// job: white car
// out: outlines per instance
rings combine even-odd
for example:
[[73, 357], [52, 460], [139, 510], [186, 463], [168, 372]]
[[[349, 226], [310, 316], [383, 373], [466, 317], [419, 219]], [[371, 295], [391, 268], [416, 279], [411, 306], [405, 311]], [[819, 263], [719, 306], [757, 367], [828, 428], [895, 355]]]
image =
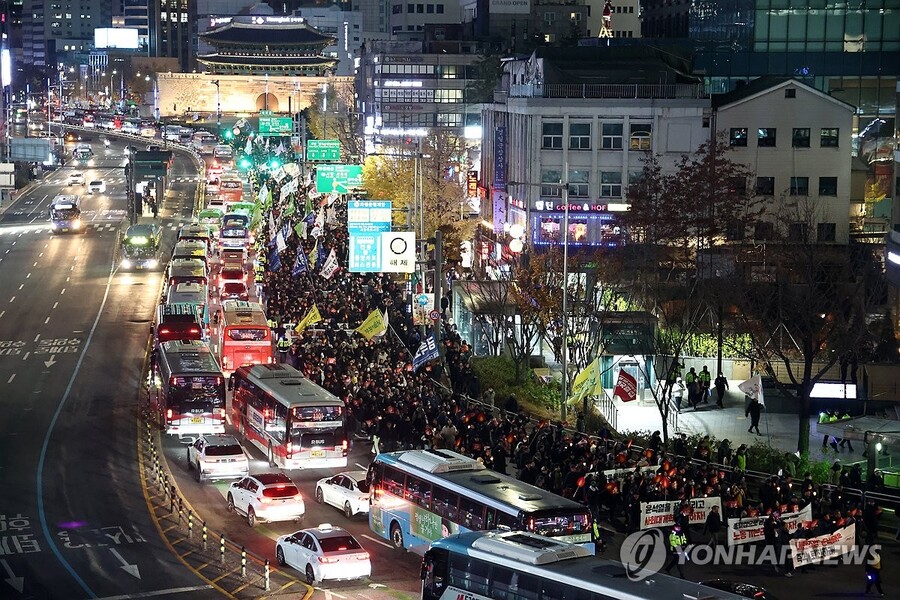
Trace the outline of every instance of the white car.
[[317, 482], [315, 496], [317, 502], [329, 504], [342, 510], [347, 518], [359, 513], [369, 513], [369, 489], [367, 484], [365, 471], [350, 471], [321, 479]]
[[[249, 461], [239, 442], [232, 435], [208, 434], [199, 437], [188, 449], [188, 468], [196, 471], [196, 475], [199, 483], [211, 479], [243, 478], [249, 476]], [[179, 289], [188, 284], [182, 284]]]
[[69, 175], [68, 181], [68, 185], [85, 185], [85, 177], [84, 173], [80, 172], [74, 172]]
[[324, 580], [348, 580], [371, 577], [371, 561], [368, 553], [350, 533], [343, 529], [325, 523], [316, 528], [300, 530], [292, 534], [281, 536], [276, 540], [276, 558], [280, 566], [289, 566], [304, 573], [305, 581], [311, 585]]
[[266, 473], [247, 476], [229, 486], [227, 494], [228, 509], [246, 516], [249, 526], [254, 527], [259, 522], [298, 521], [305, 515], [305, 505], [299, 490], [286, 475], [279, 473]]
[[92, 180], [88, 185], [88, 194], [106, 194], [106, 186], [104, 180]]

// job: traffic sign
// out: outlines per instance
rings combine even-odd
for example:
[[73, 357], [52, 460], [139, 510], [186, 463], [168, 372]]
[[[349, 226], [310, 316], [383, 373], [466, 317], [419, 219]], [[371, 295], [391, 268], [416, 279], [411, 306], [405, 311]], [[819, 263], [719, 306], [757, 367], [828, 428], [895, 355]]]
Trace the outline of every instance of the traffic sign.
[[382, 260], [381, 271], [387, 273], [414, 273], [416, 262], [415, 232], [397, 232], [389, 231], [381, 233], [380, 243]]
[[432, 321], [436, 321], [440, 320], [440, 312], [437, 310], [434, 310], [430, 311], [429, 316]]
[[291, 116], [279, 116], [263, 115], [261, 111], [259, 119], [259, 134], [263, 136], [271, 136], [290, 135], [293, 130], [293, 121]]
[[424, 293], [417, 295], [417, 303], [421, 306], [427, 306], [429, 302], [429, 295]]
[[343, 193], [347, 193], [353, 189], [363, 187], [362, 165], [328, 164], [321, 164], [316, 167], [316, 193], [330, 193], [334, 192]]
[[333, 140], [307, 140], [306, 157], [306, 161], [315, 161], [336, 162], [340, 161], [340, 140], [333, 139]]
[[388, 201], [348, 201], [347, 224], [350, 239], [349, 256], [349, 271], [358, 273], [371, 272], [379, 272], [382, 266], [381, 241], [381, 233], [391, 231], [391, 209], [392, 203]]

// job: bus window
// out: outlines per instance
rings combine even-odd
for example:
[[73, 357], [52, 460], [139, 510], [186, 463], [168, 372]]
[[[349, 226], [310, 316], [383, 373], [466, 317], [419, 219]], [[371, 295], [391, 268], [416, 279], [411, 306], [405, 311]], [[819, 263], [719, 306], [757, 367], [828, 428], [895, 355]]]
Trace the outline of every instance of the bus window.
[[458, 494], [446, 490], [439, 487], [434, 488], [434, 500], [433, 504], [434, 512], [452, 522], [457, 522], [457, 515], [458, 517], [457, 507], [459, 500]]
[[479, 502], [470, 498], [464, 496], [460, 498], [459, 512], [461, 523], [467, 528], [473, 530], [480, 530], [484, 529], [484, 524], [485, 506]]
[[400, 498], [403, 498], [405, 475], [401, 472], [393, 468], [385, 467], [382, 483], [384, 491]]
[[406, 479], [406, 485], [404, 498], [408, 501], [412, 502], [421, 507], [428, 509], [430, 508], [431, 492], [431, 484], [423, 481], [416, 477], [408, 475]]
[[506, 568], [494, 565], [491, 575], [489, 597], [496, 600], [514, 600], [515, 596], [515, 592], [510, 590], [510, 586], [512, 585], [514, 572]]
[[280, 404], [276, 403], [271, 413], [265, 423], [265, 432], [270, 435], [279, 442], [284, 442], [286, 433], [286, 424], [287, 408]]
[[446, 586], [449, 554], [445, 549], [433, 549], [428, 551], [423, 561], [423, 600], [431, 600], [440, 598]]
[[488, 590], [488, 584], [490, 568], [490, 564], [478, 559], [469, 557], [459, 554], [452, 554], [450, 558], [449, 577], [449, 585], [486, 597]]

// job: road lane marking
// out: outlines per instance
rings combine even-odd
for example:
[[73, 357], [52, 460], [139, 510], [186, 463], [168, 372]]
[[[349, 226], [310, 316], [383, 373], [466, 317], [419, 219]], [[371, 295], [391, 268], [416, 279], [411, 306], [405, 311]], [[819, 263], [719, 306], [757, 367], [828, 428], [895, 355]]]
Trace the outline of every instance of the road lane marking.
[[13, 373], [9, 378], [7, 382], [9, 385], [15, 379], [16, 375], [16, 373]]
[[213, 586], [207, 584], [187, 587], [173, 588], [162, 590], [143, 592], [139, 592], [125, 595], [109, 596], [98, 599], [100, 600], [126, 600], [132, 598], [143, 598], [161, 596], [213, 589]]
[[50, 318], [49, 316], [47, 317], [46, 318], [44, 324], [47, 324], [49, 322]]
[[359, 463], [355, 463], [355, 467], [356, 466], [361, 470], [367, 470], [367, 467], [365, 467]]
[[40, 337], [40, 334], [37, 334], [34, 340], [34, 342], [38, 342]]
[[11, 303], [15, 300], [16, 296], [12, 296], [9, 301]]
[[5, 310], [1, 311], [0, 312], [0, 318], [2, 318], [5, 313]]
[[28, 351], [23, 357], [23, 361], [27, 359], [31, 353]]
[[60, 294], [61, 295], [63, 295], [65, 292], [66, 288], [62, 288]]
[[40, 254], [39, 252], [39, 257], [42, 257], [44, 253], [42, 251]]
[[59, 301], [55, 302], [52, 308], [53, 309], [55, 309], [58, 305], [59, 303], [57, 302]]
[[32, 273], [30, 272], [26, 275], [26, 279], [31, 277]]
[[33, 264], [33, 267], [35, 267], [39, 264], [38, 263], [36, 260]]
[[22, 290], [24, 286], [24, 282], [22, 285], [21, 283], [18, 289], [21, 290]]
[[392, 545], [378, 539], [377, 539], [363, 533], [362, 537], [386, 547], [393, 549], [395, 548]]

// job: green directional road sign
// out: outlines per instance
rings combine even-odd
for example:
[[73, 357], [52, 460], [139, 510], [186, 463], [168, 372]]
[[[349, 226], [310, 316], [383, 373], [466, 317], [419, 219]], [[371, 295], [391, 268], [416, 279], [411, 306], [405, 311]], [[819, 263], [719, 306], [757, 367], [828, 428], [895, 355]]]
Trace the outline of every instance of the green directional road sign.
[[334, 192], [343, 193], [348, 193], [351, 189], [361, 188], [363, 184], [362, 171], [362, 165], [328, 164], [321, 164], [316, 167], [316, 191], [319, 193], [330, 193]]
[[293, 128], [293, 121], [291, 116], [281, 116], [263, 115], [264, 111], [260, 113], [259, 122], [259, 134], [263, 136], [272, 136], [291, 135]]
[[306, 161], [330, 161], [335, 162], [340, 161], [340, 141], [336, 140], [310, 140], [307, 142], [306, 157]]

